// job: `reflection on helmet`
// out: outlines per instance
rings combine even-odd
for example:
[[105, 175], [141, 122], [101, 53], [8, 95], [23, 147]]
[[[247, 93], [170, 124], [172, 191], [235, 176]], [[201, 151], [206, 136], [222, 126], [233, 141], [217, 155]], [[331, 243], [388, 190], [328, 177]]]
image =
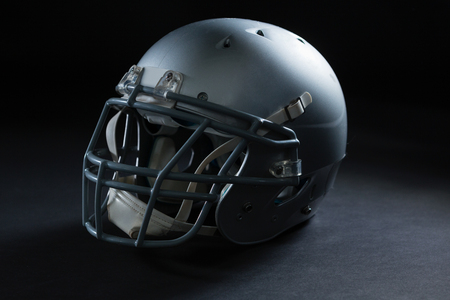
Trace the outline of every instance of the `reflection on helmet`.
[[91, 234], [102, 240], [140, 247], [159, 247], [177, 245], [197, 235], [220, 236], [239, 244], [251, 244], [266, 241], [313, 216], [324, 196], [333, 184], [340, 162], [345, 156], [347, 127], [345, 101], [338, 81], [332, 69], [320, 53], [302, 38], [277, 26], [249, 20], [235, 19], [215, 19], [190, 24], [168, 34], [151, 47], [137, 64], [131, 67], [116, 88], [121, 97], [107, 100], [85, 155], [83, 171], [83, 223]]

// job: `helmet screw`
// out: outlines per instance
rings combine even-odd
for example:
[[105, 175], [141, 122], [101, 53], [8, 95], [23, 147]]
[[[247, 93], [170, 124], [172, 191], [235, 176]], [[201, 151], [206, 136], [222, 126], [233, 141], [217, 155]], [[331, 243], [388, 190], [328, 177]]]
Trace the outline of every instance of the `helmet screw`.
[[301, 210], [301, 213], [305, 215], [309, 215], [311, 213], [312, 209], [309, 205], [305, 207]]
[[168, 73], [166, 76], [165, 80], [168, 81], [172, 80], [173, 78], [173, 73]]
[[207, 93], [203, 92], [202, 92], [200, 93], [199, 93], [197, 97], [199, 100], [206, 101], [208, 100], [208, 96]]
[[276, 169], [275, 173], [277, 174], [275, 175], [281, 175], [283, 172], [283, 167], [282, 166], [278, 166]]
[[251, 203], [249, 202], [245, 203], [243, 206], [243, 210], [248, 213], [250, 213], [253, 209], [253, 207]]

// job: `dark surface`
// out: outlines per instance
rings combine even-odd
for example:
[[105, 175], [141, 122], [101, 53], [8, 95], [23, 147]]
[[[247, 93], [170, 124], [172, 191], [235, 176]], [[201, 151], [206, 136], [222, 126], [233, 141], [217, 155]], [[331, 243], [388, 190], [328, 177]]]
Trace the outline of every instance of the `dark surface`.
[[[0, 287], [5, 299], [35, 295], [58, 298], [63, 297], [101, 296], [112, 299], [129, 297], [142, 298], [149, 294], [153, 297], [193, 299], [253, 299], [257, 294], [260, 298], [295, 299], [337, 299], [443, 299], [450, 294], [450, 194], [447, 149], [437, 141], [417, 142], [430, 137], [415, 133], [410, 137], [395, 131], [381, 132], [363, 127], [365, 120], [358, 128], [350, 131], [348, 155], [342, 166], [334, 188], [322, 205], [317, 215], [308, 222], [289, 231], [268, 243], [248, 247], [238, 246], [220, 239], [197, 239], [176, 248], [140, 250], [97, 241], [81, 226], [80, 211], [81, 159], [89, 134], [51, 130], [44, 137], [28, 132], [21, 136], [33, 148], [8, 149], [6, 158], [14, 155], [21, 158], [20, 163], [3, 157], [2, 165], [7, 174], [1, 182], [1, 276]], [[386, 116], [377, 111], [377, 118]], [[48, 152], [47, 145], [52, 146], [52, 151]], [[60, 160], [63, 153], [67, 160]]]
[[[448, 31], [447, 1], [431, 1], [426, 6], [378, 1], [365, 4], [325, 4], [319, 1], [305, 1], [296, 11], [283, 8], [258, 6], [244, 10], [219, 3], [188, 12], [188, 4], [179, 4], [167, 22], [166, 6], [146, 3], [143, 8], [136, 4], [128, 6], [111, 4], [107, 7], [93, 3], [47, 7], [44, 14], [36, 12], [39, 7], [12, 11], [8, 24], [14, 24], [19, 34], [7, 30], [6, 55], [2, 56], [2, 64], [11, 72], [2, 109], [0, 204], [0, 292], [3, 299], [64, 298], [143, 299], [447, 299], [450, 294], [450, 239], [449, 110], [447, 105], [448, 57], [442, 42]], [[135, 63], [150, 45], [169, 31], [192, 21], [221, 16], [238, 16], [274, 23], [298, 33], [324, 54], [340, 78], [347, 100], [349, 119], [348, 153], [335, 184], [314, 218], [267, 243], [248, 247], [238, 246], [221, 239], [197, 239], [176, 248], [142, 250], [100, 242], [87, 233], [81, 223], [81, 196], [82, 158], [104, 101], [114, 94], [114, 86], [131, 64]], [[19, 46], [25, 40], [27, 47]]]

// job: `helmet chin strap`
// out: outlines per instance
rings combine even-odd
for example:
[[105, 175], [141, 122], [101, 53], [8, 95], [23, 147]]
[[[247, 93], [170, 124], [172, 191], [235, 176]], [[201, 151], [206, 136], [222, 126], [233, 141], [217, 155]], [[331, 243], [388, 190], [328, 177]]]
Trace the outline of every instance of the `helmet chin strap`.
[[[202, 162], [196, 170], [194, 174], [201, 174], [205, 168], [210, 162], [219, 157], [225, 154], [233, 151], [242, 139], [238, 137], [234, 137], [217, 148], [208, 155]], [[179, 211], [175, 219], [182, 222], [186, 222], [190, 214], [191, 209], [193, 202], [192, 200], [188, 200], [184, 199]], [[190, 182], [186, 192], [195, 192], [197, 186], [197, 182]]]

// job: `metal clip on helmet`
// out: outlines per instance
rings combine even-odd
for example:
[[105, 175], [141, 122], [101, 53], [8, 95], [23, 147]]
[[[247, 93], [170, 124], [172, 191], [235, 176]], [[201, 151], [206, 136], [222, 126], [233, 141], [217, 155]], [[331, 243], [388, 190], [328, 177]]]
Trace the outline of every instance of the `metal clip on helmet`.
[[177, 245], [197, 235], [220, 235], [237, 244], [251, 244], [266, 241], [313, 216], [324, 196], [333, 184], [340, 162], [345, 156], [347, 128], [346, 107], [341, 87], [332, 69], [320, 53], [301, 37], [274, 25], [244, 19], [215, 19], [190, 24], [168, 34], [151, 47], [137, 64], [125, 74], [116, 89], [122, 97], [107, 100], [85, 155], [83, 170], [83, 224], [92, 235], [102, 240], [139, 247], [160, 247]]

